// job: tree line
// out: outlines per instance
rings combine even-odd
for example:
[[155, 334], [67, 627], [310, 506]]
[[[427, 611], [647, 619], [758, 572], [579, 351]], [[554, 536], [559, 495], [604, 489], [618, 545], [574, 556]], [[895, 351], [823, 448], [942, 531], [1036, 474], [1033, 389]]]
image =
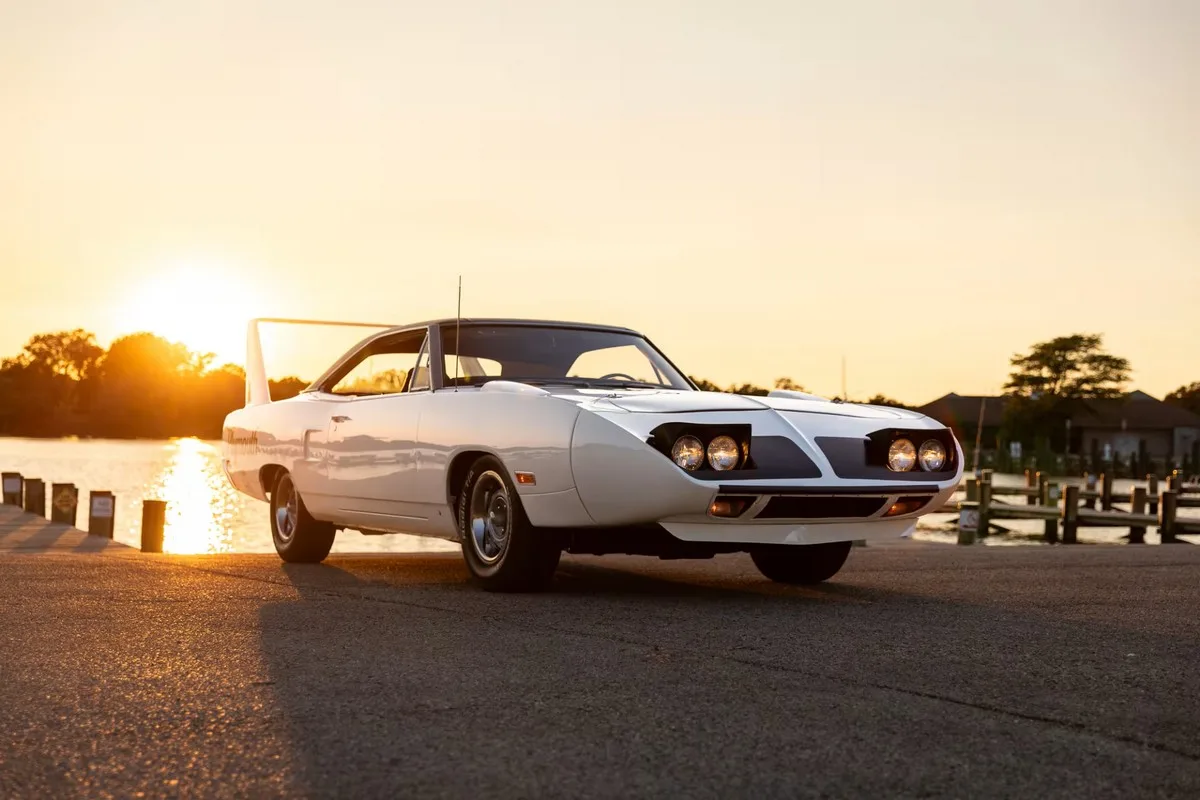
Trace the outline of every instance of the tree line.
[[[16, 356], [0, 360], [0, 435], [42, 437], [80, 436], [114, 438], [164, 438], [184, 436], [220, 438], [224, 416], [244, 404], [244, 369], [232, 364], [213, 366], [213, 355], [193, 352], [184, 346], [144, 332], [118, 338], [106, 349], [99, 346], [93, 333], [77, 330], [34, 335]], [[308, 384], [296, 377], [269, 382], [275, 400], [295, 395]]]
[[[196, 352], [145, 331], [118, 338], [106, 349], [98, 345], [92, 332], [77, 330], [34, 335], [16, 356], [0, 360], [0, 435], [45, 437], [80, 436], [116, 438], [220, 437], [224, 416], [244, 404], [244, 370], [236, 364], [213, 365], [213, 355]], [[1003, 438], [1041, 444], [1063, 451], [1064, 422], [1090, 399], [1120, 397], [1129, 381], [1130, 365], [1126, 359], [1105, 352], [1099, 335], [1076, 334], [1035, 344], [1029, 352], [1012, 356], [1012, 372], [1005, 387], [1007, 399]], [[745, 383], [721, 387], [705, 379], [692, 379], [703, 390], [763, 396], [773, 389], [803, 391], [803, 387], [786, 377], [777, 379], [771, 388]], [[1200, 414], [1200, 381], [1173, 390], [1165, 399]], [[269, 382], [273, 400], [297, 395], [308, 383], [294, 376]], [[879, 394], [856, 402], [907, 408], [905, 404]]]

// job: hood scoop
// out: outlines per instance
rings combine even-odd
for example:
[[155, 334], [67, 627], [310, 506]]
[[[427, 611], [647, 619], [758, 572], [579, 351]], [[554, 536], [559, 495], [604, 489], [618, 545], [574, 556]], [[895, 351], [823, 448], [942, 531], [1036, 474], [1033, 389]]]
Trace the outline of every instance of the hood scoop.
[[752, 397], [715, 392], [672, 391], [674, 392], [661, 392], [639, 393], [607, 398], [613, 405], [625, 411], [637, 413], [683, 413], [717, 411], [749, 411], [764, 410], [768, 407]]

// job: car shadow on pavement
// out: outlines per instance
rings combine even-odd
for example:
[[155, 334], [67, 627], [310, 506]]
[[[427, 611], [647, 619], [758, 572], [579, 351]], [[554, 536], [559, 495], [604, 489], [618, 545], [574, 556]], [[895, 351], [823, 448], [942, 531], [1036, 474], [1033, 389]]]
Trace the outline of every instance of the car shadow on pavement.
[[[1087, 770], [1098, 770], [1133, 793], [1187, 777], [1172, 761], [1190, 746], [1200, 706], [1188, 694], [1191, 645], [1170, 638], [1047, 617], [1026, 609], [894, 590], [870, 575], [853, 574], [817, 587], [782, 587], [754, 577], [740, 562], [722, 561], [709, 573], [698, 564], [566, 559], [550, 593], [503, 595], [485, 593], [469, 583], [461, 562], [444, 556], [334, 557], [324, 565], [284, 565], [280, 570], [296, 596], [260, 607], [262, 651], [290, 748], [290, 776], [299, 793], [311, 797], [629, 795], [677, 793], [738, 796], [794, 795], [824, 782], [830, 793], [916, 793], [941, 786], [947, 796], [971, 788], [938, 764], [950, 758], [972, 764], [971, 780], [1021, 781], [1005, 754], [1020, 752], [1068, 788]], [[1123, 740], [1152, 741], [1165, 749], [1155, 773], [1126, 769]], [[1085, 744], [1108, 755], [1077, 772], [1056, 767]], [[937, 758], [894, 761], [914, 740]], [[1110, 729], [1117, 739], [1095, 738]]]

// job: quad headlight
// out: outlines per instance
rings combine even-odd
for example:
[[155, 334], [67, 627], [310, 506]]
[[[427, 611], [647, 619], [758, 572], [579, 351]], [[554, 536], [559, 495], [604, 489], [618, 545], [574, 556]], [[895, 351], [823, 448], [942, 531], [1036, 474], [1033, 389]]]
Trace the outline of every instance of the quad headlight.
[[922, 467], [925, 471], [936, 472], [941, 470], [945, 466], [947, 455], [946, 450], [943, 444], [936, 440], [931, 439], [924, 442], [921, 446], [919, 452], [919, 461]]
[[910, 440], [901, 438], [894, 441], [889, 448], [887, 458], [887, 465], [890, 470], [897, 472], [904, 472], [911, 471], [917, 463], [917, 450]]
[[702, 442], [695, 436], [685, 435], [678, 438], [673, 445], [671, 451], [672, 460], [680, 467], [688, 471], [695, 471], [703, 465], [705, 457], [705, 449]]
[[712, 439], [707, 448], [707, 456], [710, 466], [716, 471], [725, 471], [735, 469], [740, 459], [740, 448], [736, 440], [725, 434]]

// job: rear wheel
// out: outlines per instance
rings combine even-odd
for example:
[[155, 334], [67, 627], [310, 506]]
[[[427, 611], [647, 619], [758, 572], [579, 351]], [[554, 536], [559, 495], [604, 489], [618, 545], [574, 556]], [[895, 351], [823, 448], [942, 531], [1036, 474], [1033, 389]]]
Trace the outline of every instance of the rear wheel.
[[496, 458], [486, 455], [473, 464], [459, 492], [457, 514], [464, 558], [474, 579], [489, 591], [538, 591], [548, 587], [561, 555], [561, 550], [548, 534], [531, 525], [525, 515], [519, 498], [504, 468]]
[[792, 584], [815, 584], [833, 577], [845, 563], [852, 546], [851, 541], [810, 545], [768, 545], [757, 548], [751, 552], [751, 558], [756, 566], [765, 577], [777, 582]]
[[314, 519], [308, 512], [288, 472], [283, 472], [279, 477], [270, 498], [272, 536], [277, 552], [284, 561], [300, 563], [319, 563], [329, 554], [335, 536], [335, 530], [332, 524]]

